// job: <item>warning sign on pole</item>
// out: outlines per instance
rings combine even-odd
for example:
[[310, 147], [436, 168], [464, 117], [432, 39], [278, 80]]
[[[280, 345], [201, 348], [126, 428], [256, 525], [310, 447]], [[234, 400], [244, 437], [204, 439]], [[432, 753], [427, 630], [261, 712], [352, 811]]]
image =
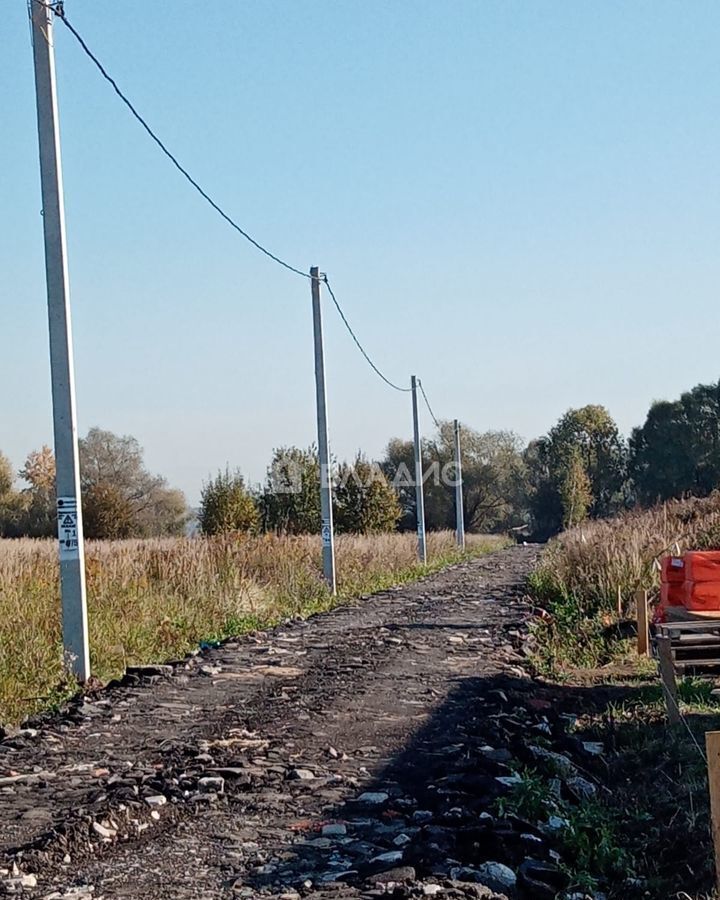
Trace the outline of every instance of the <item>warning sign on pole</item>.
[[59, 547], [61, 560], [77, 558], [79, 553], [78, 526], [78, 512], [75, 497], [59, 497], [57, 501], [57, 514]]

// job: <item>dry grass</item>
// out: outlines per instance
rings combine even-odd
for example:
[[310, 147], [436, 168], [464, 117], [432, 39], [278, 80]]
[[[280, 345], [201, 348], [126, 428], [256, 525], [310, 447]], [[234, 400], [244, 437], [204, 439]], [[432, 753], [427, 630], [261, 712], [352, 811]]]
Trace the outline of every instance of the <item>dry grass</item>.
[[[123, 674], [125, 666], [182, 657], [200, 642], [217, 639], [267, 625], [287, 617], [310, 614], [330, 607], [334, 603], [323, 583], [319, 566], [319, 538], [265, 536], [252, 538], [181, 539], [87, 543], [86, 561], [92, 669], [102, 681]], [[30, 713], [62, 699], [72, 690], [63, 677], [57, 555], [55, 541], [0, 541], [0, 722], [17, 722]], [[428, 545], [429, 564], [424, 568], [417, 565], [415, 535], [342, 536], [336, 541], [339, 600], [417, 578], [460, 558], [450, 532], [429, 534]], [[475, 555], [503, 545], [502, 538], [469, 536], [467, 555]]]
[[543, 599], [572, 598], [582, 613], [592, 615], [600, 611], [616, 610], [619, 589], [625, 609], [630, 603], [635, 590], [652, 589], [658, 586], [658, 572], [654, 562], [659, 556], [678, 550], [720, 547], [720, 492], [708, 498], [671, 501], [646, 511], [633, 511], [611, 519], [589, 522], [570, 530], [551, 542], [543, 555], [541, 564], [534, 577], [534, 587]]

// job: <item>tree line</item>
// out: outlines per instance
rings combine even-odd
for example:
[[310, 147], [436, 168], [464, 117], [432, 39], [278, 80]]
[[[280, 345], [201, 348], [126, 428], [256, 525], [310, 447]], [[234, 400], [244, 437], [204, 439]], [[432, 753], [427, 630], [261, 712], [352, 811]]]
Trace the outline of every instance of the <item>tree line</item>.
[[[183, 492], [170, 487], [164, 477], [150, 473], [144, 465], [142, 449], [136, 439], [130, 436], [122, 436], [97, 428], [91, 428], [79, 444], [80, 469], [83, 515], [86, 537], [109, 539], [183, 534], [189, 516]], [[15, 487], [15, 474], [7, 457], [0, 453], [0, 537], [47, 537], [56, 535], [55, 460], [51, 449], [45, 446], [39, 450], [31, 452], [17, 474], [23, 486]]]
[[[465, 530], [481, 532], [516, 531], [541, 540], [587, 518], [608, 516], [627, 508], [687, 495], [704, 496], [720, 486], [720, 382], [696, 386], [676, 400], [653, 403], [642, 426], [634, 428], [626, 441], [605, 407], [593, 404], [566, 412], [547, 434], [525, 445], [514, 432], [461, 429]], [[263, 485], [248, 487], [240, 471], [227, 468], [204, 482], [199, 511], [190, 512], [182, 492], [169, 486], [165, 478], [148, 472], [138, 440], [93, 427], [79, 443], [84, 529], [88, 538], [112, 539], [182, 534], [195, 517], [203, 534], [238, 532], [318, 533], [320, 527], [319, 464], [316, 448], [285, 447], [274, 450]], [[351, 462], [333, 463], [334, 519], [337, 532], [370, 533], [416, 528], [413, 442], [393, 438], [379, 461], [371, 461], [360, 452]], [[0, 452], [0, 537], [45, 537], [55, 535], [55, 466], [52, 451], [46, 447], [30, 453], [18, 473]], [[454, 435], [452, 423], [442, 422], [434, 435], [423, 440], [426, 526], [432, 530], [455, 527], [454, 484]]]

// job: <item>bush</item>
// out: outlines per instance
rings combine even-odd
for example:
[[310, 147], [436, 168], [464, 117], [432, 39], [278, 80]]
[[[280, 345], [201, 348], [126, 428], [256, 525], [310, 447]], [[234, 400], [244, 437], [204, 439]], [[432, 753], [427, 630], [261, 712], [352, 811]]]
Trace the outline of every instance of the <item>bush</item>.
[[115, 540], [130, 537], [133, 532], [133, 512], [131, 506], [116, 486], [105, 483], [90, 486], [82, 495], [83, 524], [85, 537], [89, 539], [100, 539]]
[[267, 474], [266, 481], [260, 500], [263, 530], [284, 534], [296, 534], [319, 533], [321, 522], [320, 491], [320, 468], [317, 450], [313, 445], [305, 450], [295, 447], [275, 448]]
[[236, 532], [253, 532], [257, 529], [259, 521], [258, 511], [254, 500], [245, 487], [244, 480], [239, 471], [232, 472], [227, 468], [225, 472], [220, 471], [214, 479], [210, 479], [202, 488], [199, 518], [200, 527], [204, 535], [226, 534]]
[[344, 532], [366, 534], [394, 531], [402, 513], [396, 492], [388, 482], [379, 466], [371, 464], [359, 454], [353, 464], [343, 463], [339, 468], [336, 488], [334, 493], [335, 509], [335, 525], [338, 533]]

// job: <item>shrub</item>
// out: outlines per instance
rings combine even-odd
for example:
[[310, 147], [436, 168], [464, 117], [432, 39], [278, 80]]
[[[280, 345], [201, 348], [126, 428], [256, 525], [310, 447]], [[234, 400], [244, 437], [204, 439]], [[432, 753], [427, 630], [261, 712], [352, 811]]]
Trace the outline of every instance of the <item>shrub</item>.
[[91, 486], [82, 494], [83, 523], [85, 536], [90, 539], [102, 539], [115, 540], [130, 537], [133, 532], [133, 512], [129, 503], [117, 487], [107, 483], [100, 483]]
[[359, 454], [353, 464], [343, 463], [339, 468], [336, 487], [334, 492], [336, 529], [340, 533], [344, 532], [367, 534], [394, 531], [402, 513], [397, 495], [378, 465], [373, 465]]
[[199, 515], [200, 527], [204, 535], [215, 535], [236, 532], [252, 532], [257, 529], [259, 518], [255, 502], [245, 487], [244, 480], [239, 471], [232, 472], [228, 468], [203, 485], [201, 496], [201, 505]]
[[319, 533], [321, 522], [320, 493], [320, 468], [317, 450], [313, 445], [304, 450], [297, 447], [285, 447], [274, 450], [260, 501], [263, 530], [284, 534], [298, 534]]

